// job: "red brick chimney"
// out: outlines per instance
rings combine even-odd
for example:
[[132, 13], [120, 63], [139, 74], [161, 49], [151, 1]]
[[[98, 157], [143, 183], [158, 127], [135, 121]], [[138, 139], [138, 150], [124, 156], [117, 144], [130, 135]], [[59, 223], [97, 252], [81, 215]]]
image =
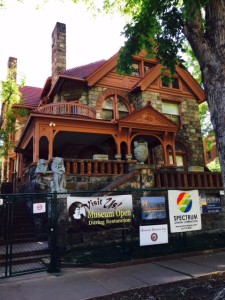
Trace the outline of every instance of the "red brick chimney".
[[55, 83], [60, 72], [66, 70], [66, 25], [62, 23], [57, 22], [54, 29], [52, 33], [52, 85]]
[[17, 77], [17, 58], [11, 57], [9, 57], [8, 62], [8, 68], [7, 79], [14, 80], [16, 81]]

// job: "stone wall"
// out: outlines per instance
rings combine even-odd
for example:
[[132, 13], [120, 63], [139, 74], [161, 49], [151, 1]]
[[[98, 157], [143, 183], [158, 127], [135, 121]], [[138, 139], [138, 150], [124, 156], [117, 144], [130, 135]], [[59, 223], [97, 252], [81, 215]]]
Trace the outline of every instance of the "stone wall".
[[183, 129], [178, 132], [178, 139], [186, 144], [188, 148], [186, 153], [189, 153], [189, 160], [188, 165], [193, 166], [204, 166], [204, 156], [202, 138], [199, 117], [199, 112], [198, 105], [194, 99], [185, 99], [182, 103], [182, 128]]

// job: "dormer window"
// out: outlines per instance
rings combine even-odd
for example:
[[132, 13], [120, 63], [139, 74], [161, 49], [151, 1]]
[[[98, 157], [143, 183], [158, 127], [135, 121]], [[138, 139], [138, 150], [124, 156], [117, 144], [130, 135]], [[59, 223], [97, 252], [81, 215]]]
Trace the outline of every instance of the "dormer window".
[[139, 64], [140, 63], [136, 62], [132, 64], [132, 74], [130, 75], [135, 76], [140, 76], [140, 73]]
[[113, 95], [108, 97], [104, 100], [102, 107], [102, 119], [109, 120], [115, 120], [125, 116], [129, 114], [129, 110], [123, 98], [117, 95]]
[[155, 66], [155, 64], [148, 62], [144, 62], [144, 74], [148, 72], [149, 70]]
[[132, 72], [131, 76], [142, 77], [153, 67], [156, 65], [147, 61], [135, 61], [132, 65]]
[[171, 83], [169, 78], [170, 77], [166, 78], [163, 80], [162, 81], [162, 87], [173, 88], [173, 89], [177, 89], [181, 88], [179, 86], [179, 79], [176, 77], [173, 78]]

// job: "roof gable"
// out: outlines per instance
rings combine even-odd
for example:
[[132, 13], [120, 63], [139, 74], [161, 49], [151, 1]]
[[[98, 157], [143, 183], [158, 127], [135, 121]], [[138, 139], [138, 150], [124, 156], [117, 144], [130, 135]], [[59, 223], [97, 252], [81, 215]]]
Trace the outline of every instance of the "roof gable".
[[97, 69], [96, 70], [96, 71], [91, 74], [86, 78], [88, 85], [88, 86], [92, 86], [104, 76], [110, 71], [117, 66], [118, 59], [119, 55], [119, 53], [117, 53], [113, 56], [103, 64]]
[[126, 123], [139, 124], [143, 127], [143, 123], [146, 126], [154, 125], [157, 129], [162, 128], [163, 128], [164, 131], [166, 127], [167, 130], [177, 131], [179, 128], [179, 126], [173, 122], [161, 113], [152, 107], [151, 103], [149, 101], [148, 104], [144, 107], [139, 110], [135, 111], [131, 114], [118, 120], [118, 123], [122, 125]]
[[[190, 90], [196, 97], [199, 101], [197, 102], [201, 103], [205, 101], [205, 95], [204, 91], [198, 83], [189, 72], [185, 69], [178, 66], [176, 66], [176, 71], [177, 73], [185, 83]], [[157, 64], [156, 66], [149, 70], [146, 74], [132, 89], [133, 91], [137, 88], [139, 88], [143, 91], [147, 89], [157, 78], [161, 76], [161, 74], [163, 66], [161, 64]]]

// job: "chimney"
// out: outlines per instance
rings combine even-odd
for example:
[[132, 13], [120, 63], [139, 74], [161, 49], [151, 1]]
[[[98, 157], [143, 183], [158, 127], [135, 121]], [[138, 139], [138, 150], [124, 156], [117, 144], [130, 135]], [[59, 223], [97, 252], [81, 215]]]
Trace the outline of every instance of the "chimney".
[[66, 70], [66, 25], [62, 23], [57, 22], [55, 27], [52, 33], [52, 85], [55, 83], [58, 77], [59, 73], [65, 70]]
[[10, 80], [15, 80], [16, 82], [17, 76], [17, 58], [11, 57], [9, 57], [8, 62], [8, 68], [7, 79]]

